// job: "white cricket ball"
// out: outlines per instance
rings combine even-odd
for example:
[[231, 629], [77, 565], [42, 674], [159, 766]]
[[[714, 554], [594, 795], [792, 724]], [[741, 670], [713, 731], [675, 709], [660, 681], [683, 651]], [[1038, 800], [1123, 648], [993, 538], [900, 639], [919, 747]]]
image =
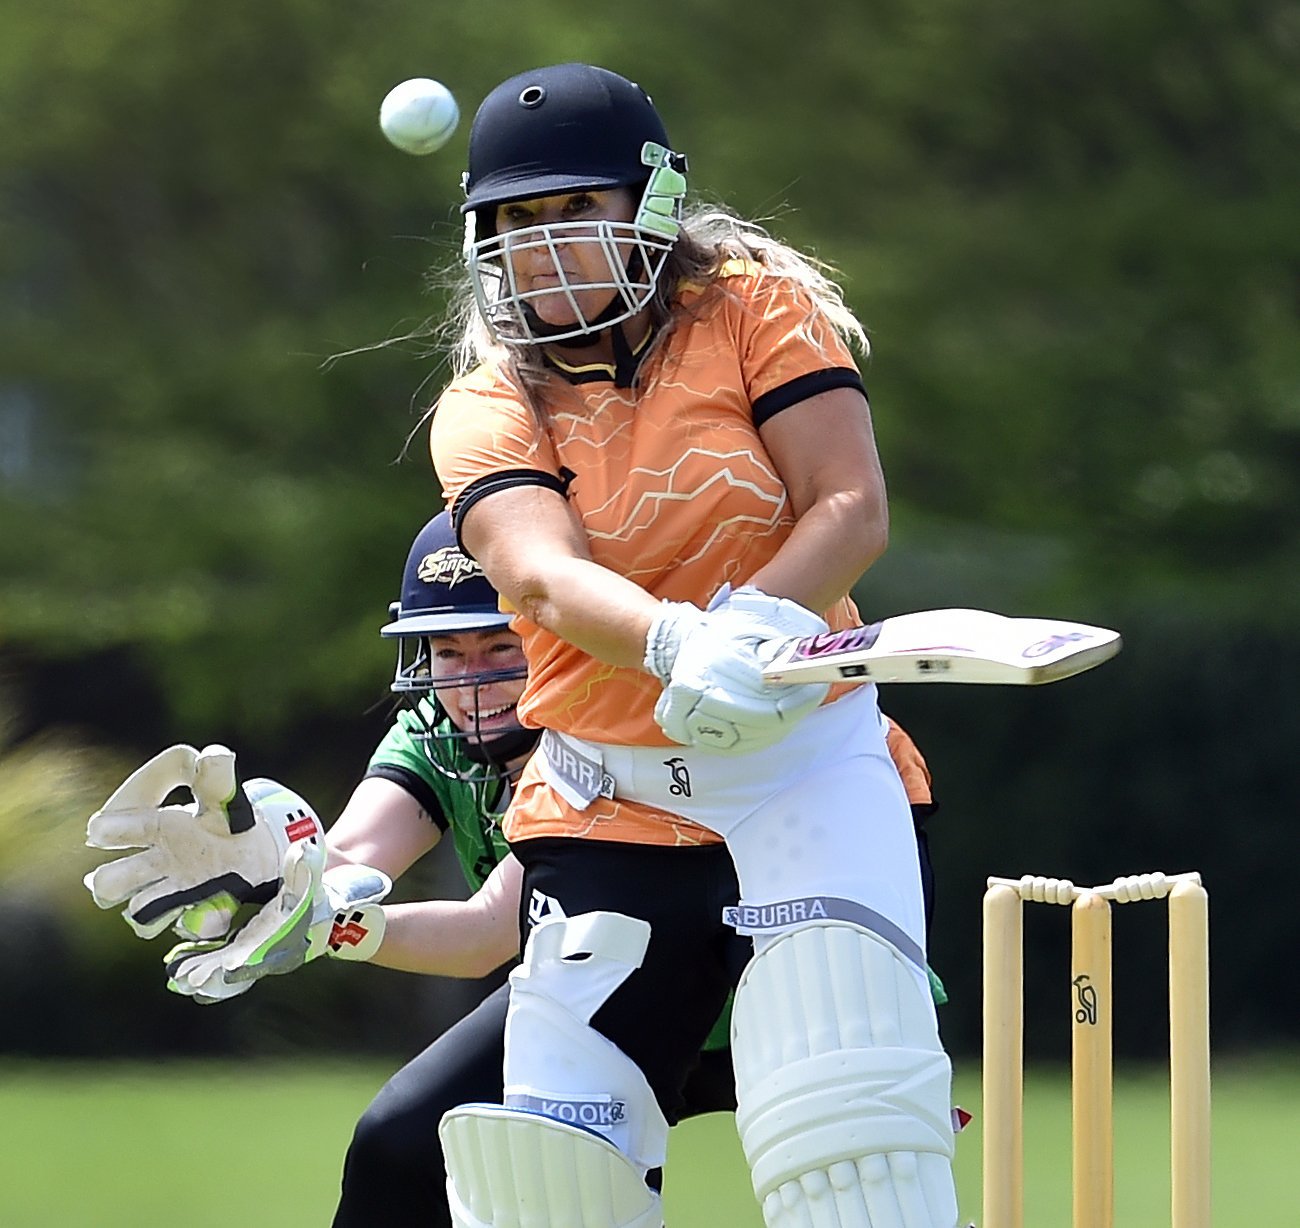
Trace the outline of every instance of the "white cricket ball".
[[400, 83], [389, 92], [381, 105], [379, 123], [386, 138], [397, 148], [413, 155], [426, 155], [439, 149], [451, 138], [459, 122], [459, 109], [454, 97], [443, 83], [427, 78], [414, 78]]

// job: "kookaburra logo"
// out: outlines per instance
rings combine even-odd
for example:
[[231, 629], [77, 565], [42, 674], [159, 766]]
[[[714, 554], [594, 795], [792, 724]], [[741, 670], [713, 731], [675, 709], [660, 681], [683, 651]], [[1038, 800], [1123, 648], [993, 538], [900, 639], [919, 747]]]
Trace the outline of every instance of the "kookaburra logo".
[[672, 780], [669, 789], [670, 795], [690, 798], [691, 794], [691, 782], [688, 768], [685, 760], [680, 757], [674, 757], [662, 762], [670, 769]]
[[1098, 1021], [1098, 994], [1087, 973], [1081, 973], [1074, 978], [1072, 983], [1076, 991], [1076, 1000], [1075, 1021], [1082, 1025], [1096, 1025]]
[[454, 547], [448, 546], [422, 557], [417, 570], [418, 579], [425, 583], [440, 583], [452, 587], [465, 580], [485, 575], [478, 563], [466, 556]]

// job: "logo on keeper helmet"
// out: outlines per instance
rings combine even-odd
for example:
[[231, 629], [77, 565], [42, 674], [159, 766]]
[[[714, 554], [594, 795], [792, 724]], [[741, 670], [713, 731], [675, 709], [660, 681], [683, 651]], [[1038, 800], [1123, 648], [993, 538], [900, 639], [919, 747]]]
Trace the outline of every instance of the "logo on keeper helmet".
[[461, 551], [448, 511], [431, 518], [412, 541], [403, 572], [401, 598], [389, 608], [394, 620], [380, 630], [382, 636], [402, 638], [437, 633], [488, 630], [508, 625], [510, 616], [500, 610], [498, 594], [486, 577], [479, 563]]
[[461, 583], [477, 577], [486, 580], [481, 567], [476, 561], [463, 554], [456, 546], [442, 547], [423, 557], [416, 566], [415, 577], [420, 584], [452, 588]]

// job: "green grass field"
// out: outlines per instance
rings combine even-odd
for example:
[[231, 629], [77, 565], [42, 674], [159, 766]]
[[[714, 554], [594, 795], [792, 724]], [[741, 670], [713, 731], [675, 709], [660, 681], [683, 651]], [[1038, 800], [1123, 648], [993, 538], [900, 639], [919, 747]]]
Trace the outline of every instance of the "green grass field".
[[[330, 1220], [341, 1159], [355, 1118], [390, 1071], [374, 1064], [309, 1068], [305, 1064], [69, 1065], [0, 1064], [0, 1223], [9, 1228], [323, 1228]], [[1293, 1157], [1300, 1132], [1300, 1058], [1221, 1062], [1215, 1068], [1214, 1148], [1215, 1228], [1254, 1228], [1300, 1221], [1300, 1168]], [[761, 1228], [729, 1116], [715, 1116], [686, 1123], [673, 1133], [667, 1191], [669, 1228]], [[1149, 1228], [1168, 1223], [1168, 1100], [1163, 1071], [1122, 1073], [1116, 1089], [1116, 1217], [1118, 1228]], [[1069, 1128], [1068, 1075], [1038, 1072], [1026, 1081], [1026, 1224], [1034, 1228], [1065, 1228], [1069, 1219]], [[957, 1170], [964, 1215], [979, 1219], [980, 1153], [978, 1072], [959, 1072], [955, 1099], [977, 1115], [959, 1141]]]

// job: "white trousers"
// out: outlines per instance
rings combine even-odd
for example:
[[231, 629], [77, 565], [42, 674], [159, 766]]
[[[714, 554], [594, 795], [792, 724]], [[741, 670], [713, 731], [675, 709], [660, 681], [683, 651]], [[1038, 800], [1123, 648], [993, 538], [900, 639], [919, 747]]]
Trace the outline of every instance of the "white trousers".
[[[619, 796], [683, 815], [725, 837], [737, 870], [744, 904], [759, 908], [817, 897], [833, 897], [860, 905], [881, 923], [869, 924], [902, 949], [929, 995], [923, 955], [926, 937], [916, 836], [904, 787], [887, 749], [885, 720], [878, 709], [875, 686], [867, 684], [812, 712], [776, 746], [751, 754], [730, 755], [684, 747], [658, 748], [610, 746], [549, 734], [543, 742], [543, 775], [573, 802], [571, 759], [560, 759], [570, 752]], [[754, 929], [756, 945], [761, 949], [776, 931]]]

